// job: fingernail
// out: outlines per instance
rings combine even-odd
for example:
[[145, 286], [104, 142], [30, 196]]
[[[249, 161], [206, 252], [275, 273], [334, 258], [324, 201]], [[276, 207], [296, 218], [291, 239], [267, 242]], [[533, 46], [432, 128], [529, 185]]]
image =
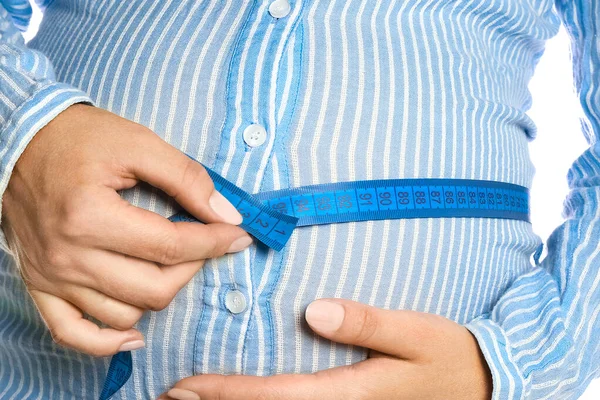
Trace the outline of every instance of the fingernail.
[[133, 340], [135, 341], [130, 341], [123, 344], [121, 346], [118, 351], [130, 351], [139, 349], [144, 347], [145, 345], [144, 341], [142, 340]]
[[241, 215], [235, 208], [222, 194], [215, 190], [212, 194], [209, 199], [209, 204], [213, 211], [219, 215], [226, 222], [231, 224], [238, 225], [242, 222], [243, 219]]
[[344, 319], [345, 311], [343, 306], [339, 304], [323, 300], [318, 300], [311, 303], [307, 308], [305, 313], [305, 317], [310, 326], [314, 329], [321, 332], [328, 332], [332, 333], [338, 330]]
[[253, 240], [251, 236], [247, 235], [245, 235], [233, 241], [227, 251], [227, 253], [233, 253], [241, 251], [245, 249], [252, 244]]
[[200, 400], [200, 397], [195, 393], [184, 389], [174, 388], [170, 390], [169, 390], [167, 394], [170, 397], [177, 400]]

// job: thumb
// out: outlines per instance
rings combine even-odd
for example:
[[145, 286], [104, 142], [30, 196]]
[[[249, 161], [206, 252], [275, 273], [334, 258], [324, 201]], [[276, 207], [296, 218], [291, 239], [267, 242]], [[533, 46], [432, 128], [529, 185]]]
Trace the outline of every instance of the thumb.
[[313, 302], [308, 306], [305, 315], [307, 322], [315, 332], [326, 338], [340, 343], [356, 345], [405, 359], [413, 359], [421, 356], [431, 347], [432, 343], [441, 340], [440, 332], [443, 328], [442, 318], [436, 315], [404, 310], [393, 311], [381, 309], [348, 300], [338, 299], [321, 299]]
[[203, 166], [163, 140], [151, 131], [147, 132], [139, 137], [137, 145], [130, 153], [130, 164], [128, 168], [137, 178], [150, 184], [162, 190], [172, 197], [184, 208], [198, 219], [208, 223], [217, 222], [224, 222], [236, 225], [242, 223], [242, 216], [228, 200], [215, 189], [212, 180]]

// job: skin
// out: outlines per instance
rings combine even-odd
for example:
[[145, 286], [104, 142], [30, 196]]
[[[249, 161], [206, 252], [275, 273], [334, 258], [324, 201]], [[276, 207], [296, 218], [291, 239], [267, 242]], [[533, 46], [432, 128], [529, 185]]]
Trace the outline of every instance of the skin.
[[[178, 292], [203, 265], [204, 260], [242, 249], [251, 243], [251, 238], [238, 226], [242, 217], [214, 188], [212, 181], [202, 166], [162, 140], [150, 130], [99, 108], [78, 104], [70, 107], [37, 133], [17, 162], [3, 198], [2, 226], [26, 287], [55, 341], [63, 346], [96, 356], [108, 356], [120, 350], [143, 346], [143, 334], [132, 328], [146, 310], [160, 310], [166, 307]], [[120, 197], [117, 191], [133, 187], [142, 180], [164, 191], [204, 224], [181, 222], [173, 223], [155, 213], [135, 207]], [[83, 316], [85, 312], [109, 326], [101, 328]]]
[[[270, 377], [203, 375], [186, 378], [177, 383], [173, 389], [161, 395], [158, 400], [178, 399], [183, 400], [292, 400], [326, 399], [333, 400], [446, 399], [457, 399], [482, 400], [491, 398], [492, 384], [490, 372], [474, 337], [466, 328], [445, 318], [432, 314], [409, 311], [392, 311], [380, 309], [347, 300], [327, 299], [314, 302], [307, 308], [306, 319], [312, 329], [321, 336], [336, 342], [360, 346], [370, 349], [370, 357], [366, 360], [350, 366], [339, 367], [305, 375], [278, 375]], [[334, 311], [336, 307], [342, 309], [341, 317]]]

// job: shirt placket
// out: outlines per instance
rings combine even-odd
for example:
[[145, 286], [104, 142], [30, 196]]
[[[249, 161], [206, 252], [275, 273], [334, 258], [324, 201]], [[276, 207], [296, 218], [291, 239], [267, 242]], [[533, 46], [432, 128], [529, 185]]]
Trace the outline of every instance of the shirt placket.
[[[221, 143], [212, 168], [234, 184], [251, 193], [258, 191], [274, 150], [278, 132], [276, 115], [279, 109], [277, 98], [279, 68], [289, 37], [293, 33], [301, 12], [301, 0], [254, 1], [250, 6], [245, 21], [238, 34], [227, 73], [226, 92], [226, 116], [221, 134]], [[257, 313], [262, 319], [266, 314], [265, 310], [255, 311], [254, 296], [260, 283], [260, 274], [256, 274], [256, 269], [264, 269], [265, 257], [255, 257], [267, 251], [253, 247], [243, 252], [222, 257], [207, 264], [204, 269], [203, 309], [195, 340], [194, 359], [194, 373], [256, 373], [253, 360], [260, 356], [253, 343], [247, 344], [255, 336], [249, 330], [256, 326]], [[251, 370], [245, 367], [248, 362]]]

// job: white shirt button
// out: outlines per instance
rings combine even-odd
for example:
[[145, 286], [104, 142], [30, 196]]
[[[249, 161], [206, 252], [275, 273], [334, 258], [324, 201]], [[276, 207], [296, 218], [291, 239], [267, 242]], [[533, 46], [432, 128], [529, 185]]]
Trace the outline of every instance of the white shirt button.
[[269, 12], [272, 17], [277, 18], [283, 18], [287, 16], [291, 10], [290, 3], [286, 0], [275, 0], [270, 4], [269, 8]]
[[231, 290], [233, 291], [228, 292], [225, 299], [225, 304], [227, 308], [231, 313], [238, 314], [246, 310], [247, 302], [246, 304], [246, 299], [244, 295], [241, 291], [235, 290]]
[[262, 125], [258, 124], [252, 124], [245, 129], [243, 133], [243, 138], [246, 144], [251, 147], [257, 147], [265, 143], [267, 135], [266, 129]]

